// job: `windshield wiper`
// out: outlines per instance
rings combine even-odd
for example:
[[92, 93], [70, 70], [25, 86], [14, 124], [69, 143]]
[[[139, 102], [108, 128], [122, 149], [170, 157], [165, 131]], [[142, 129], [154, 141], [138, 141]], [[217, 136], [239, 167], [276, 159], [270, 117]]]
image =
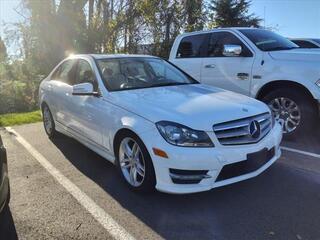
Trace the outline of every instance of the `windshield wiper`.
[[168, 86], [183, 85], [191, 84], [192, 83], [187, 83], [171, 82], [162, 82], [164, 83], [159, 83], [150, 85], [149, 87], [155, 87]]

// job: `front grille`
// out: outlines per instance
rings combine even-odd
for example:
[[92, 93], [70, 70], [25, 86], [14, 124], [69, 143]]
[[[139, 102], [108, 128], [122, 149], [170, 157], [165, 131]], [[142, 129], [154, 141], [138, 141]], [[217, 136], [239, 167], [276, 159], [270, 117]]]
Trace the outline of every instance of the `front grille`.
[[[268, 134], [272, 127], [272, 118], [270, 113], [265, 113], [254, 116], [227, 122], [217, 124], [212, 127], [219, 141], [223, 145], [231, 145], [248, 144], [255, 143], [259, 141]], [[250, 125], [254, 121], [258, 122], [259, 126], [260, 132], [259, 136], [252, 135], [250, 132]]]

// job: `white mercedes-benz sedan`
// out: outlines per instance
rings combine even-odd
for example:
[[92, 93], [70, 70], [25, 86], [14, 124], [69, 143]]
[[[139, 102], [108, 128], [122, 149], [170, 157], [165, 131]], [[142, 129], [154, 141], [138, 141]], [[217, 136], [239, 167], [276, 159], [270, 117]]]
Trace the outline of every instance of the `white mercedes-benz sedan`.
[[281, 125], [274, 121], [269, 109], [264, 103], [245, 96], [206, 85], [200, 84], [186, 73], [164, 60], [153, 56], [125, 55], [76, 55], [63, 60], [40, 85], [40, 101], [45, 131], [51, 139], [59, 132], [74, 138], [106, 159], [115, 164], [121, 175], [131, 189], [139, 191], [148, 191], [155, 188], [160, 191], [171, 193], [190, 193], [203, 191], [254, 177], [265, 170], [280, 157], [281, 152], [279, 146], [282, 136]]

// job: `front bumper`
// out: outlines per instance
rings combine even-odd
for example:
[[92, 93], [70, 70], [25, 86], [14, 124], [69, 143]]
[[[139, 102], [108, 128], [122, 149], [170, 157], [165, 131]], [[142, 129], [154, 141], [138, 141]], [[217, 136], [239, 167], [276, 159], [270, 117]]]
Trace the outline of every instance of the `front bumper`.
[[[141, 137], [145, 144], [151, 156], [155, 170], [157, 183], [156, 189], [163, 192], [172, 193], [191, 193], [205, 191], [218, 187], [230, 184], [254, 177], [258, 175], [269, 167], [280, 157], [281, 153], [279, 146], [282, 139], [282, 130], [280, 124], [276, 124], [273, 128], [260, 142], [253, 144], [230, 146], [223, 146], [218, 143], [212, 131], [207, 133], [215, 144], [214, 148], [197, 148], [179, 147], [168, 144], [160, 135], [157, 130], [145, 132]], [[247, 159], [248, 154], [258, 152], [264, 149], [270, 150], [274, 148], [274, 153], [271, 158], [267, 161], [256, 170], [237, 176], [220, 180], [217, 179], [224, 166], [243, 161]], [[196, 170], [199, 175], [203, 175], [203, 179], [199, 183], [183, 184], [183, 182], [176, 182], [172, 177], [172, 169], [181, 170]], [[163, 158], [154, 154], [152, 149], [154, 147], [167, 152], [168, 158]]]

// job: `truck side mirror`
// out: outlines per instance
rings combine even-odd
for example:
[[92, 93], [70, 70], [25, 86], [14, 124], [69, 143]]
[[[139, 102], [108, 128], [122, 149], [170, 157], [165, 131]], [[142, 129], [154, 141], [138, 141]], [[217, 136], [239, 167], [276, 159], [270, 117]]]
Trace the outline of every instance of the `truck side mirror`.
[[240, 56], [240, 55], [242, 51], [242, 47], [239, 45], [224, 45], [223, 48], [223, 55], [227, 57], [231, 57]]

